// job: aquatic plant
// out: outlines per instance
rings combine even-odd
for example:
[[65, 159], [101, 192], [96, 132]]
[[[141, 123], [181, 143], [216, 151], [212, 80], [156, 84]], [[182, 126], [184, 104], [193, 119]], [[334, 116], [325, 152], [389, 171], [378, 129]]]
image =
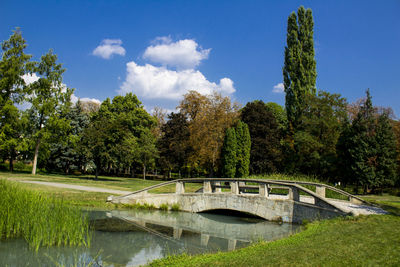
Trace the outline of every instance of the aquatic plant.
[[89, 247], [90, 243], [90, 235], [88, 219], [79, 208], [69, 206], [64, 203], [62, 199], [49, 198], [40, 193], [24, 189], [20, 186], [14, 183], [1, 179], [0, 180], [0, 240], [19, 237], [23, 238], [29, 243], [30, 247], [36, 250], [41, 246], [63, 245], [74, 246], [84, 245]]
[[161, 210], [168, 211], [169, 207], [168, 204], [164, 204], [166, 203], [162, 204], [159, 206], [160, 211]]
[[179, 211], [180, 209], [180, 207], [178, 203], [176, 203], [171, 206], [171, 211]]

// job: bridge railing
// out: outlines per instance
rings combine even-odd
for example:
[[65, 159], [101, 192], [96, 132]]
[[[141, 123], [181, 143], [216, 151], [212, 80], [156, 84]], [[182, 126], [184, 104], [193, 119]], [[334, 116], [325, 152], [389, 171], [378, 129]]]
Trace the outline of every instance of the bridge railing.
[[[328, 185], [318, 183], [295, 181], [277, 180], [255, 179], [223, 178], [187, 178], [169, 181], [142, 189], [119, 198], [131, 197], [135, 195], [148, 193], [148, 191], [170, 185], [175, 184], [175, 194], [186, 194], [185, 189], [185, 184], [190, 183], [200, 184], [202, 188], [202, 193], [211, 194], [216, 193], [245, 194], [243, 195], [250, 194], [268, 198], [276, 198], [278, 197], [300, 202], [305, 202], [309, 204], [313, 204], [318, 206], [339, 209], [336, 205], [328, 201], [326, 197], [326, 188], [344, 196], [353, 203], [361, 204], [365, 202], [365, 201], [344, 191]], [[315, 192], [303, 186], [315, 186]], [[300, 196], [308, 196], [308, 199]], [[225, 192], [227, 188], [229, 192]], [[276, 193], [277, 189], [280, 193]], [[282, 194], [283, 191], [287, 192]]]

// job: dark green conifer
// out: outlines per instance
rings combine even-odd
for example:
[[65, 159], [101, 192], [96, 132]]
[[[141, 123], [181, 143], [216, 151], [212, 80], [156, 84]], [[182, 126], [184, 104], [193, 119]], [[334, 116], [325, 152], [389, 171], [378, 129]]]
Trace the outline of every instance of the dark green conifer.
[[225, 137], [222, 149], [222, 176], [225, 177], [229, 178], [231, 177], [235, 177], [236, 171], [237, 157], [236, 159], [237, 146], [237, 142], [235, 130], [234, 128], [228, 128]]
[[397, 156], [396, 145], [396, 141], [395, 137], [389, 117], [387, 113], [383, 113], [383, 114], [379, 116], [377, 123], [376, 132], [377, 156], [376, 176], [375, 183], [376, 186], [381, 186], [388, 185], [393, 186], [396, 181]]
[[249, 175], [250, 157], [251, 144], [251, 140], [249, 130], [247, 124], [241, 121], [240, 120], [237, 124], [235, 131], [236, 131], [237, 146], [237, 150], [236, 154], [237, 158], [236, 177], [245, 177]]

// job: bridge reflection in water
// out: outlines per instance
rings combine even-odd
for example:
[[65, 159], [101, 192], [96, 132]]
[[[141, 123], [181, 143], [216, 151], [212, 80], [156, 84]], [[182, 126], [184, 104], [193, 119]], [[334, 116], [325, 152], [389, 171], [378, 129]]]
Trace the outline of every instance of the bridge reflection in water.
[[115, 210], [107, 213], [108, 217], [122, 220], [133, 225], [138, 228], [165, 239], [176, 243], [180, 243], [184, 246], [189, 246], [188, 251], [199, 250], [199, 252], [221, 250], [232, 250], [249, 245], [249, 243], [261, 240], [274, 240], [282, 238], [292, 234], [299, 230], [301, 226], [287, 223], [278, 224], [255, 218], [244, 218], [204, 213], [170, 212], [159, 211], [149, 212], [137, 210], [131, 211], [123, 211]]
[[60, 266], [87, 266], [92, 259], [99, 263], [91, 266], [134, 266], [143, 265], [152, 260], [165, 257], [169, 255], [182, 253], [193, 254], [231, 250], [247, 246], [252, 242], [263, 239], [269, 241], [287, 236], [299, 230], [298, 225], [272, 223], [263, 220], [243, 218], [231, 216], [212, 214], [201, 214], [181, 212], [149, 211], [136, 211], [89, 211], [90, 216], [95, 229], [90, 248], [82, 247], [75, 247], [55, 246], [47, 248], [41, 248], [37, 251], [31, 250], [23, 239], [0, 240], [0, 266], [13, 266], [17, 267], [32, 266], [50, 267], [55, 266], [55, 262]]

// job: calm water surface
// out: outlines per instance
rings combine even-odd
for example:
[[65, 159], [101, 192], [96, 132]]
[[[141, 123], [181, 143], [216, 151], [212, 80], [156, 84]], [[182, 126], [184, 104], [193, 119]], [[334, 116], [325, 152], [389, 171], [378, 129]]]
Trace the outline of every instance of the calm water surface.
[[91, 211], [90, 216], [94, 231], [90, 248], [82, 248], [59, 247], [41, 248], [37, 253], [31, 250], [23, 239], [17, 239], [0, 242], [0, 266], [13, 266], [17, 267], [28, 266], [84, 266], [91, 262], [93, 266], [136, 266], [145, 264], [150, 261], [170, 255], [183, 253], [196, 254], [208, 252], [227, 251], [248, 246], [253, 242], [261, 240], [273, 240], [285, 237], [300, 230], [298, 225], [273, 223], [258, 219], [214, 214], [201, 214], [181, 212], [146, 211], [118, 211]]

